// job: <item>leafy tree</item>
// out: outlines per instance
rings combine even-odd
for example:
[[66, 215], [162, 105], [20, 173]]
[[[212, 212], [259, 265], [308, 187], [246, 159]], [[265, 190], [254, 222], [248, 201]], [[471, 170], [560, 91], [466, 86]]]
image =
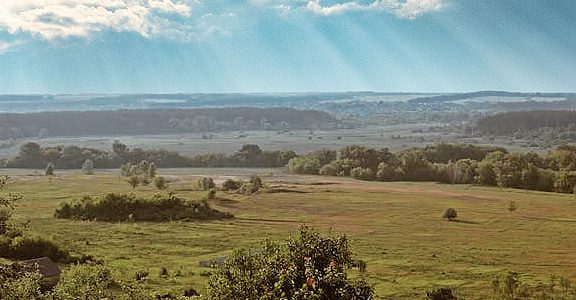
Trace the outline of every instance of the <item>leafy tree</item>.
[[211, 189], [215, 188], [215, 184], [212, 178], [208, 177], [201, 177], [197, 179], [196, 184], [197, 188], [204, 191], [207, 191]]
[[246, 144], [242, 146], [242, 147], [236, 154], [236, 156], [243, 160], [248, 162], [256, 160], [262, 153], [262, 151], [258, 145], [252, 144]]
[[469, 159], [462, 159], [454, 163], [450, 163], [446, 171], [447, 178], [449, 183], [456, 184], [469, 184], [474, 183], [475, 179], [477, 176], [476, 170], [477, 168], [477, 162]]
[[337, 156], [337, 152], [333, 150], [323, 149], [312, 152], [309, 156], [312, 158], [317, 159], [320, 165], [323, 166], [330, 163], [335, 160], [336, 160]]
[[477, 180], [479, 184], [484, 185], [491, 186], [495, 186], [496, 184], [496, 175], [494, 171], [494, 165], [492, 161], [487, 160], [483, 160], [478, 164], [477, 169], [476, 171], [478, 175]]
[[156, 165], [152, 162], [153, 163], [149, 163], [147, 170], [147, 177], [151, 179], [155, 177], [157, 173], [157, 169]]
[[54, 174], [54, 165], [52, 163], [48, 163], [46, 166], [45, 171], [45, 175], [48, 176], [53, 176]]
[[167, 188], [167, 185], [166, 180], [164, 177], [160, 176], [156, 176], [154, 179], [154, 183], [155, 187], [159, 190], [163, 190]]
[[299, 174], [303, 174], [318, 175], [320, 167], [320, 163], [317, 159], [309, 157], [304, 156], [302, 157], [298, 157], [294, 158], [289, 161], [287, 166], [289, 171], [293, 173]]
[[[14, 206], [16, 202], [22, 199], [21, 195], [11, 193], [6, 196], [0, 196], [0, 236], [6, 234], [11, 228], [12, 223], [10, 223], [14, 210]], [[0, 191], [4, 188], [7, 183], [9, 178], [6, 176], [0, 176]]]
[[334, 237], [330, 236], [325, 237], [306, 227], [301, 227], [297, 234], [282, 244], [266, 241], [263, 247], [256, 251], [236, 250], [209, 280], [208, 293], [208, 299], [214, 300], [275, 299], [320, 299], [343, 300], [353, 299], [360, 300], [373, 299], [373, 289], [362, 279], [355, 281], [348, 278], [347, 271], [352, 265], [353, 261], [348, 240], [345, 236]]
[[129, 179], [127, 180], [130, 186], [134, 189], [140, 184], [140, 180], [138, 176], [134, 175], [131, 176], [127, 178]]
[[369, 181], [374, 180], [375, 176], [374, 172], [371, 169], [367, 168], [366, 168], [359, 167], [355, 168], [350, 171], [350, 175], [351, 177], [356, 179]]
[[82, 173], [86, 175], [93, 175], [94, 173], [94, 164], [92, 160], [88, 159], [86, 159], [83, 164], [81, 170]]

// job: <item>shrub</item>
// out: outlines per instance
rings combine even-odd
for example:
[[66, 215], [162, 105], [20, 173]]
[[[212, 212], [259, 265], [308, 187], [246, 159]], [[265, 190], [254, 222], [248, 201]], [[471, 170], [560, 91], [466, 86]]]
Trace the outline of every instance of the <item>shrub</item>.
[[350, 171], [350, 175], [351, 177], [356, 179], [369, 181], [374, 180], [374, 173], [371, 169], [367, 168], [364, 168], [359, 167], [355, 168]]
[[222, 184], [222, 191], [233, 191], [237, 190], [242, 186], [242, 182], [240, 181], [236, 181], [232, 179], [226, 179]]
[[447, 208], [444, 212], [442, 216], [442, 218], [446, 219], [450, 221], [451, 221], [457, 218], [457, 211], [453, 208]]
[[11, 264], [9, 265], [0, 263], [0, 299], [22, 300], [37, 299], [42, 299], [41, 290], [41, 275], [36, 273], [29, 272], [20, 265], [18, 264]]
[[289, 171], [293, 173], [300, 174], [304, 174], [317, 175], [319, 174], [319, 170], [321, 166], [319, 160], [314, 158], [306, 157], [295, 157], [289, 161], [287, 166]]
[[262, 188], [264, 185], [262, 180], [261, 177], [255, 174], [254, 174], [252, 175], [251, 175], [248, 181], [250, 183], [254, 185], [258, 188]]
[[327, 164], [320, 168], [319, 173], [320, 175], [327, 176], [338, 176], [339, 174], [339, 169], [333, 164]]
[[68, 251], [63, 250], [54, 242], [45, 238], [36, 236], [29, 237], [27, 236], [21, 236], [13, 239], [11, 243], [7, 258], [18, 259], [23, 260], [41, 257], [48, 257], [57, 262], [65, 262], [70, 261], [71, 257]]
[[373, 289], [363, 279], [357, 280], [348, 279], [347, 271], [353, 264], [352, 254], [349, 248], [348, 239], [344, 236], [323, 236], [305, 227], [301, 227], [295, 236], [282, 243], [266, 241], [261, 249], [254, 251], [237, 250], [220, 266], [209, 281], [207, 299], [218, 300], [273, 299], [299, 299], [364, 300], [373, 299]]
[[162, 277], [168, 277], [169, 275], [169, 273], [166, 267], [161, 267], [159, 271], [159, 276]]
[[155, 187], [159, 190], [163, 190], [167, 188], [167, 184], [165, 178], [161, 176], [156, 176], [154, 179], [154, 183]]
[[426, 300], [455, 300], [458, 298], [453, 295], [453, 291], [449, 288], [441, 287], [442, 288], [435, 289], [426, 293]]
[[215, 186], [213, 179], [208, 177], [202, 177], [197, 179], [196, 184], [197, 188], [204, 191], [207, 191], [216, 187]]
[[209, 200], [211, 200], [215, 198], [216, 194], [216, 190], [212, 188], [213, 189], [210, 189], [207, 193], [206, 198]]
[[134, 189], [140, 184], [140, 180], [138, 176], [134, 175], [133, 175], [129, 177], [127, 181], [130, 186]]
[[166, 195], [156, 195], [150, 199], [139, 198], [133, 195], [117, 194], [108, 194], [103, 197], [97, 198], [85, 197], [81, 199], [61, 204], [59, 208], [55, 211], [55, 217], [60, 218], [105, 221], [143, 221], [162, 222], [176, 220], [211, 220], [232, 218], [232, 215], [213, 209], [205, 202], [200, 202], [188, 201], [172, 194]]
[[100, 265], [73, 265], [62, 274], [59, 282], [52, 293], [54, 299], [127, 299], [151, 299], [142, 286], [131, 280], [127, 281], [116, 277], [108, 267]]

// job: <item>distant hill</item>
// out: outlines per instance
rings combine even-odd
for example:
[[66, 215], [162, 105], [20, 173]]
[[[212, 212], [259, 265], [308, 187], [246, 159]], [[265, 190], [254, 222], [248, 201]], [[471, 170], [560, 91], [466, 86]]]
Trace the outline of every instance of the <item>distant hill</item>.
[[278, 130], [315, 128], [326, 129], [334, 128], [340, 125], [339, 120], [324, 112], [309, 110], [298, 110], [287, 108], [204, 108], [202, 109], [159, 109], [137, 110], [47, 112], [37, 113], [10, 113], [0, 114], [0, 139], [32, 137], [61, 136], [129, 135], [195, 132], [211, 132], [229, 130]]
[[423, 103], [442, 102], [446, 102], [464, 100], [479, 98], [490, 97], [517, 98], [567, 98], [576, 98], [576, 93], [520, 93], [516, 92], [496, 91], [478, 91], [480, 92], [464, 93], [460, 93], [444, 95], [440, 95], [423, 97], [415, 98], [407, 101], [413, 103]]

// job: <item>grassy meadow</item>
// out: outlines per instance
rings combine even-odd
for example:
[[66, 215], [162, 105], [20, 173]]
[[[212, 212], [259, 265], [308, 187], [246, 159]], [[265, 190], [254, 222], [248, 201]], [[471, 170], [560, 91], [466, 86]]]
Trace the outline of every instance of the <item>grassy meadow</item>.
[[[363, 182], [345, 178], [288, 175], [279, 170], [238, 170], [220, 169], [211, 173], [217, 182], [228, 176], [240, 177], [259, 172], [271, 191], [249, 196], [220, 192], [211, 203], [214, 208], [233, 213], [237, 219], [209, 222], [131, 223], [111, 223], [54, 219], [53, 213], [60, 203], [87, 195], [101, 195], [108, 192], [132, 193], [151, 196], [155, 191], [153, 185], [133, 189], [114, 172], [97, 172], [94, 176], [80, 175], [75, 172], [60, 173], [52, 177], [38, 176], [15, 171], [5, 192], [19, 192], [25, 197], [17, 206], [17, 218], [30, 220], [29, 231], [54, 239], [66, 248], [94, 255], [127, 276], [141, 270], [149, 272], [148, 286], [152, 289], [178, 293], [191, 286], [202, 292], [211, 269], [199, 267], [199, 262], [225, 256], [236, 247], [256, 248], [264, 238], [283, 239], [304, 223], [324, 232], [331, 231], [348, 235], [357, 258], [365, 260], [368, 267], [365, 276], [375, 286], [377, 299], [421, 299], [427, 290], [441, 285], [455, 288], [457, 295], [470, 299], [486, 299], [491, 297], [491, 280], [508, 271], [520, 272], [523, 283], [549, 282], [550, 275], [564, 276], [576, 281], [576, 199], [571, 195], [467, 186], [459, 186], [428, 183], [391, 183]], [[169, 190], [180, 196], [196, 199], [203, 197], [205, 192], [195, 191], [191, 186], [200, 170], [159, 170], [169, 181]], [[449, 207], [456, 208], [459, 216], [456, 222], [444, 221], [441, 217], [443, 210]], [[518, 210], [510, 213], [507, 208], [510, 201], [515, 201]], [[160, 276], [161, 267], [168, 269], [168, 276]]]

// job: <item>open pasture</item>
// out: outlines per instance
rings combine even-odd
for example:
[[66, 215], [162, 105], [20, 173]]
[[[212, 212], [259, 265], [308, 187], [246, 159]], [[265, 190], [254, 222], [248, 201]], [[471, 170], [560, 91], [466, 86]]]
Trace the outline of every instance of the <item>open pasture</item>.
[[[215, 208], [233, 213], [237, 219], [216, 222], [114, 223], [75, 221], [54, 219], [53, 214], [59, 203], [89, 195], [101, 195], [108, 192], [132, 193], [150, 196], [156, 192], [152, 185], [132, 190], [124, 180], [113, 172], [99, 172], [91, 177], [67, 172], [50, 178], [15, 173], [5, 191], [22, 193], [25, 197], [17, 207], [18, 219], [28, 218], [30, 231], [53, 238], [67, 248], [94, 255], [128, 276], [141, 269], [150, 273], [147, 283], [151, 288], [179, 293], [189, 286], [203, 292], [210, 268], [200, 268], [199, 262], [225, 256], [236, 247], [256, 248], [263, 238], [283, 239], [304, 223], [320, 230], [347, 234], [357, 258], [367, 261], [366, 277], [375, 287], [378, 299], [421, 299], [427, 289], [439, 286], [450, 286], [467, 299], [488, 299], [491, 295], [491, 279], [510, 271], [520, 272], [523, 283], [548, 282], [551, 274], [576, 279], [576, 199], [569, 195], [466, 186], [455, 186], [427, 183], [388, 183], [364, 182], [341, 178], [290, 175], [277, 170], [221, 170], [210, 175], [218, 181], [228, 176], [240, 177], [259, 172], [272, 192], [262, 192], [251, 197], [220, 191], [211, 203]], [[169, 191], [193, 199], [200, 199], [206, 192], [193, 191], [192, 184], [198, 171], [159, 170], [159, 174], [169, 179]], [[454, 207], [458, 213], [458, 221], [448, 222], [441, 218], [443, 209]], [[519, 210], [511, 213], [507, 210], [509, 201], [516, 201]], [[168, 269], [168, 276], [159, 276], [161, 267]]]

